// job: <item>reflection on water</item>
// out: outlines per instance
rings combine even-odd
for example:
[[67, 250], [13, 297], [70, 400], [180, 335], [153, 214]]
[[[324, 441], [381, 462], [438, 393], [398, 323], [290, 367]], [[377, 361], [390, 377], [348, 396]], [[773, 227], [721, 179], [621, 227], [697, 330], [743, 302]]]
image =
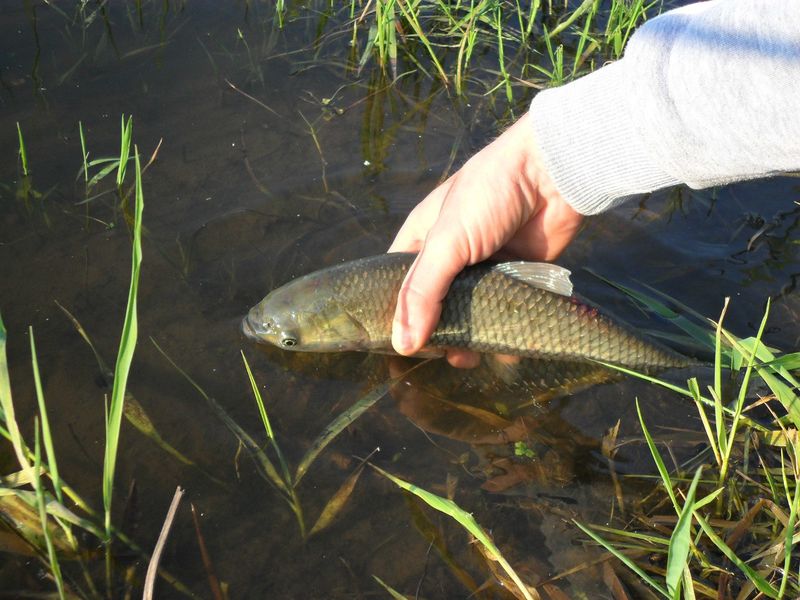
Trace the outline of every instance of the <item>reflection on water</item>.
[[[145, 174], [145, 243], [139, 302], [141, 335], [129, 388], [166, 441], [200, 468], [181, 463], [129, 426], [123, 430], [117, 498], [135, 481], [138, 497], [125, 528], [143, 547], [152, 548], [175, 485], [182, 485], [198, 510], [215, 572], [230, 585], [231, 597], [346, 598], [379, 595], [373, 573], [404, 592], [427, 597], [465, 597], [465, 575], [479, 585], [492, 575], [461, 529], [405, 497], [378, 475], [366, 470], [331, 528], [303, 543], [293, 516], [210, 406], [149, 342], [149, 335], [255, 440], [266, 442], [238, 350], [244, 348], [287, 461], [294, 467], [331, 420], [397, 371], [386, 356], [293, 354], [254, 346], [239, 334], [239, 320], [270, 288], [313, 269], [384, 250], [409, 209], [444, 175], [496, 132], [505, 110], [485, 98], [455, 100], [436, 82], [415, 71], [392, 84], [372, 72], [356, 75], [343, 69], [348, 49], [327, 42], [325, 55], [304, 48], [325, 26], [312, 10], [280, 32], [264, 24], [262, 3], [146, 5], [142, 17], [110, 5], [87, 24], [42, 4], [0, 7], [0, 140], [6, 159], [0, 167], [0, 308], [8, 330], [13, 393], [26, 436], [31, 439], [35, 404], [26, 331], [33, 324], [61, 471], [68, 482], [99, 508], [105, 386], [93, 355], [53, 301], [75, 313], [107, 361], [116, 353], [128, 286], [130, 242], [123, 211], [108, 181], [86, 193], [77, 123], [83, 123], [90, 160], [118, 153], [119, 116], [133, 114], [135, 142], [147, 157], [163, 138], [157, 160]], [[362, 460], [373, 452], [374, 463], [468, 508], [530, 581], [571, 568], [595, 555], [581, 545], [569, 519], [607, 521], [613, 494], [608, 462], [599, 448], [604, 435], [620, 419], [621, 436], [634, 439], [639, 431], [632, 405], [639, 396], [649, 424], [665, 428], [693, 423], [694, 407], [637, 381], [604, 379], [593, 368], [567, 379], [565, 367], [530, 363], [527, 375], [509, 383], [488, 366], [465, 374], [438, 362], [418, 370], [341, 433], [321, 454], [296, 491], [311, 522]], [[725, 295], [735, 297], [726, 323], [742, 336], [754, 331], [765, 296], [778, 295], [769, 342], [790, 351], [798, 342], [796, 179], [776, 179], [710, 192], [679, 191], [659, 194], [593, 219], [563, 258], [582, 294], [642, 328], [665, 328], [635, 311], [620, 294], [583, 270], [584, 266], [613, 279], [651, 284], [709, 316], [717, 315]], [[162, 563], [199, 595], [209, 595], [189, 513], [179, 513]], [[52, 590], [23, 555], [10, 551], [0, 557], [0, 587], [7, 590]], [[620, 474], [653, 471], [639, 444], [621, 448], [614, 464]], [[559, 584], [569, 594], [604, 589], [591, 569]], [[31, 172], [25, 179], [14, 165], [18, 122], [24, 132]], [[643, 484], [625, 481], [625, 494], [638, 494]], [[505, 592], [496, 586], [476, 595], [496, 598]], [[2, 456], [3, 474], [14, 470], [11, 456]], [[161, 598], [177, 594], [163, 585]]]

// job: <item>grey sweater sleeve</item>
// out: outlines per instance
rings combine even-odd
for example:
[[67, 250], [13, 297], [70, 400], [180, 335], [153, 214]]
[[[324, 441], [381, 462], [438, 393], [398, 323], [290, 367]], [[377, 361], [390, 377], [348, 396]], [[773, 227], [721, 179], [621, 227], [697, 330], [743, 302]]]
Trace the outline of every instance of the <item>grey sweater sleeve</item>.
[[681, 183], [700, 188], [800, 169], [800, 2], [796, 0], [713, 0], [672, 10], [644, 24], [629, 41], [623, 58], [567, 85], [539, 93], [532, 102], [529, 116], [544, 165], [564, 198], [581, 214], [595, 214], [610, 208], [635, 195]]

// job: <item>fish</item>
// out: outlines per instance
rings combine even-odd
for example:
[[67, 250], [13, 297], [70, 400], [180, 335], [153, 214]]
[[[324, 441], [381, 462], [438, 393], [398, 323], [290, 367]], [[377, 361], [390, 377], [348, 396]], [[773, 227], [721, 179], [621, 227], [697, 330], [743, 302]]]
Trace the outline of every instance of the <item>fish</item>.
[[[601, 313], [596, 307], [574, 295], [569, 270], [554, 264], [517, 261], [500, 263], [481, 263], [465, 268], [454, 280], [444, 300], [439, 322], [421, 356], [440, 356], [449, 348], [463, 348], [482, 353], [562, 361], [599, 362], [648, 372], [693, 365], [692, 360], [659, 343], [645, 338], [629, 326]], [[242, 323], [242, 331], [250, 338], [291, 351], [322, 352], [358, 351], [392, 353], [391, 331], [397, 296], [404, 278], [415, 258], [414, 253], [385, 253], [332, 266], [295, 279], [271, 292], [248, 312]]]

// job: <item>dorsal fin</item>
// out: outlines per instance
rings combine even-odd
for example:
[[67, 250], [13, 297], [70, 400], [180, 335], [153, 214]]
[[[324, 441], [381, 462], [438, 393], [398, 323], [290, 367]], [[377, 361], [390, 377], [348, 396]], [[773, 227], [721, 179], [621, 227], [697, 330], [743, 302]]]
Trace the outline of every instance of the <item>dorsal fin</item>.
[[570, 271], [555, 264], [538, 262], [515, 261], [494, 265], [492, 269], [511, 277], [524, 282], [534, 287], [547, 290], [565, 296], [571, 296], [573, 287], [570, 278]]

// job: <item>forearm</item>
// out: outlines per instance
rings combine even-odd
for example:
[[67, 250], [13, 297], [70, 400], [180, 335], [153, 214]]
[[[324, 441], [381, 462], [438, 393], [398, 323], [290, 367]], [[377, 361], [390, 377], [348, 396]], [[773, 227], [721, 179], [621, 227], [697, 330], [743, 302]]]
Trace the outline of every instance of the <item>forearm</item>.
[[795, 0], [714, 0], [669, 12], [643, 25], [631, 39], [622, 59], [568, 85], [539, 93], [531, 104], [530, 117], [542, 161], [563, 197], [581, 214], [600, 213], [632, 196], [680, 183], [700, 188], [800, 169], [800, 4]]

